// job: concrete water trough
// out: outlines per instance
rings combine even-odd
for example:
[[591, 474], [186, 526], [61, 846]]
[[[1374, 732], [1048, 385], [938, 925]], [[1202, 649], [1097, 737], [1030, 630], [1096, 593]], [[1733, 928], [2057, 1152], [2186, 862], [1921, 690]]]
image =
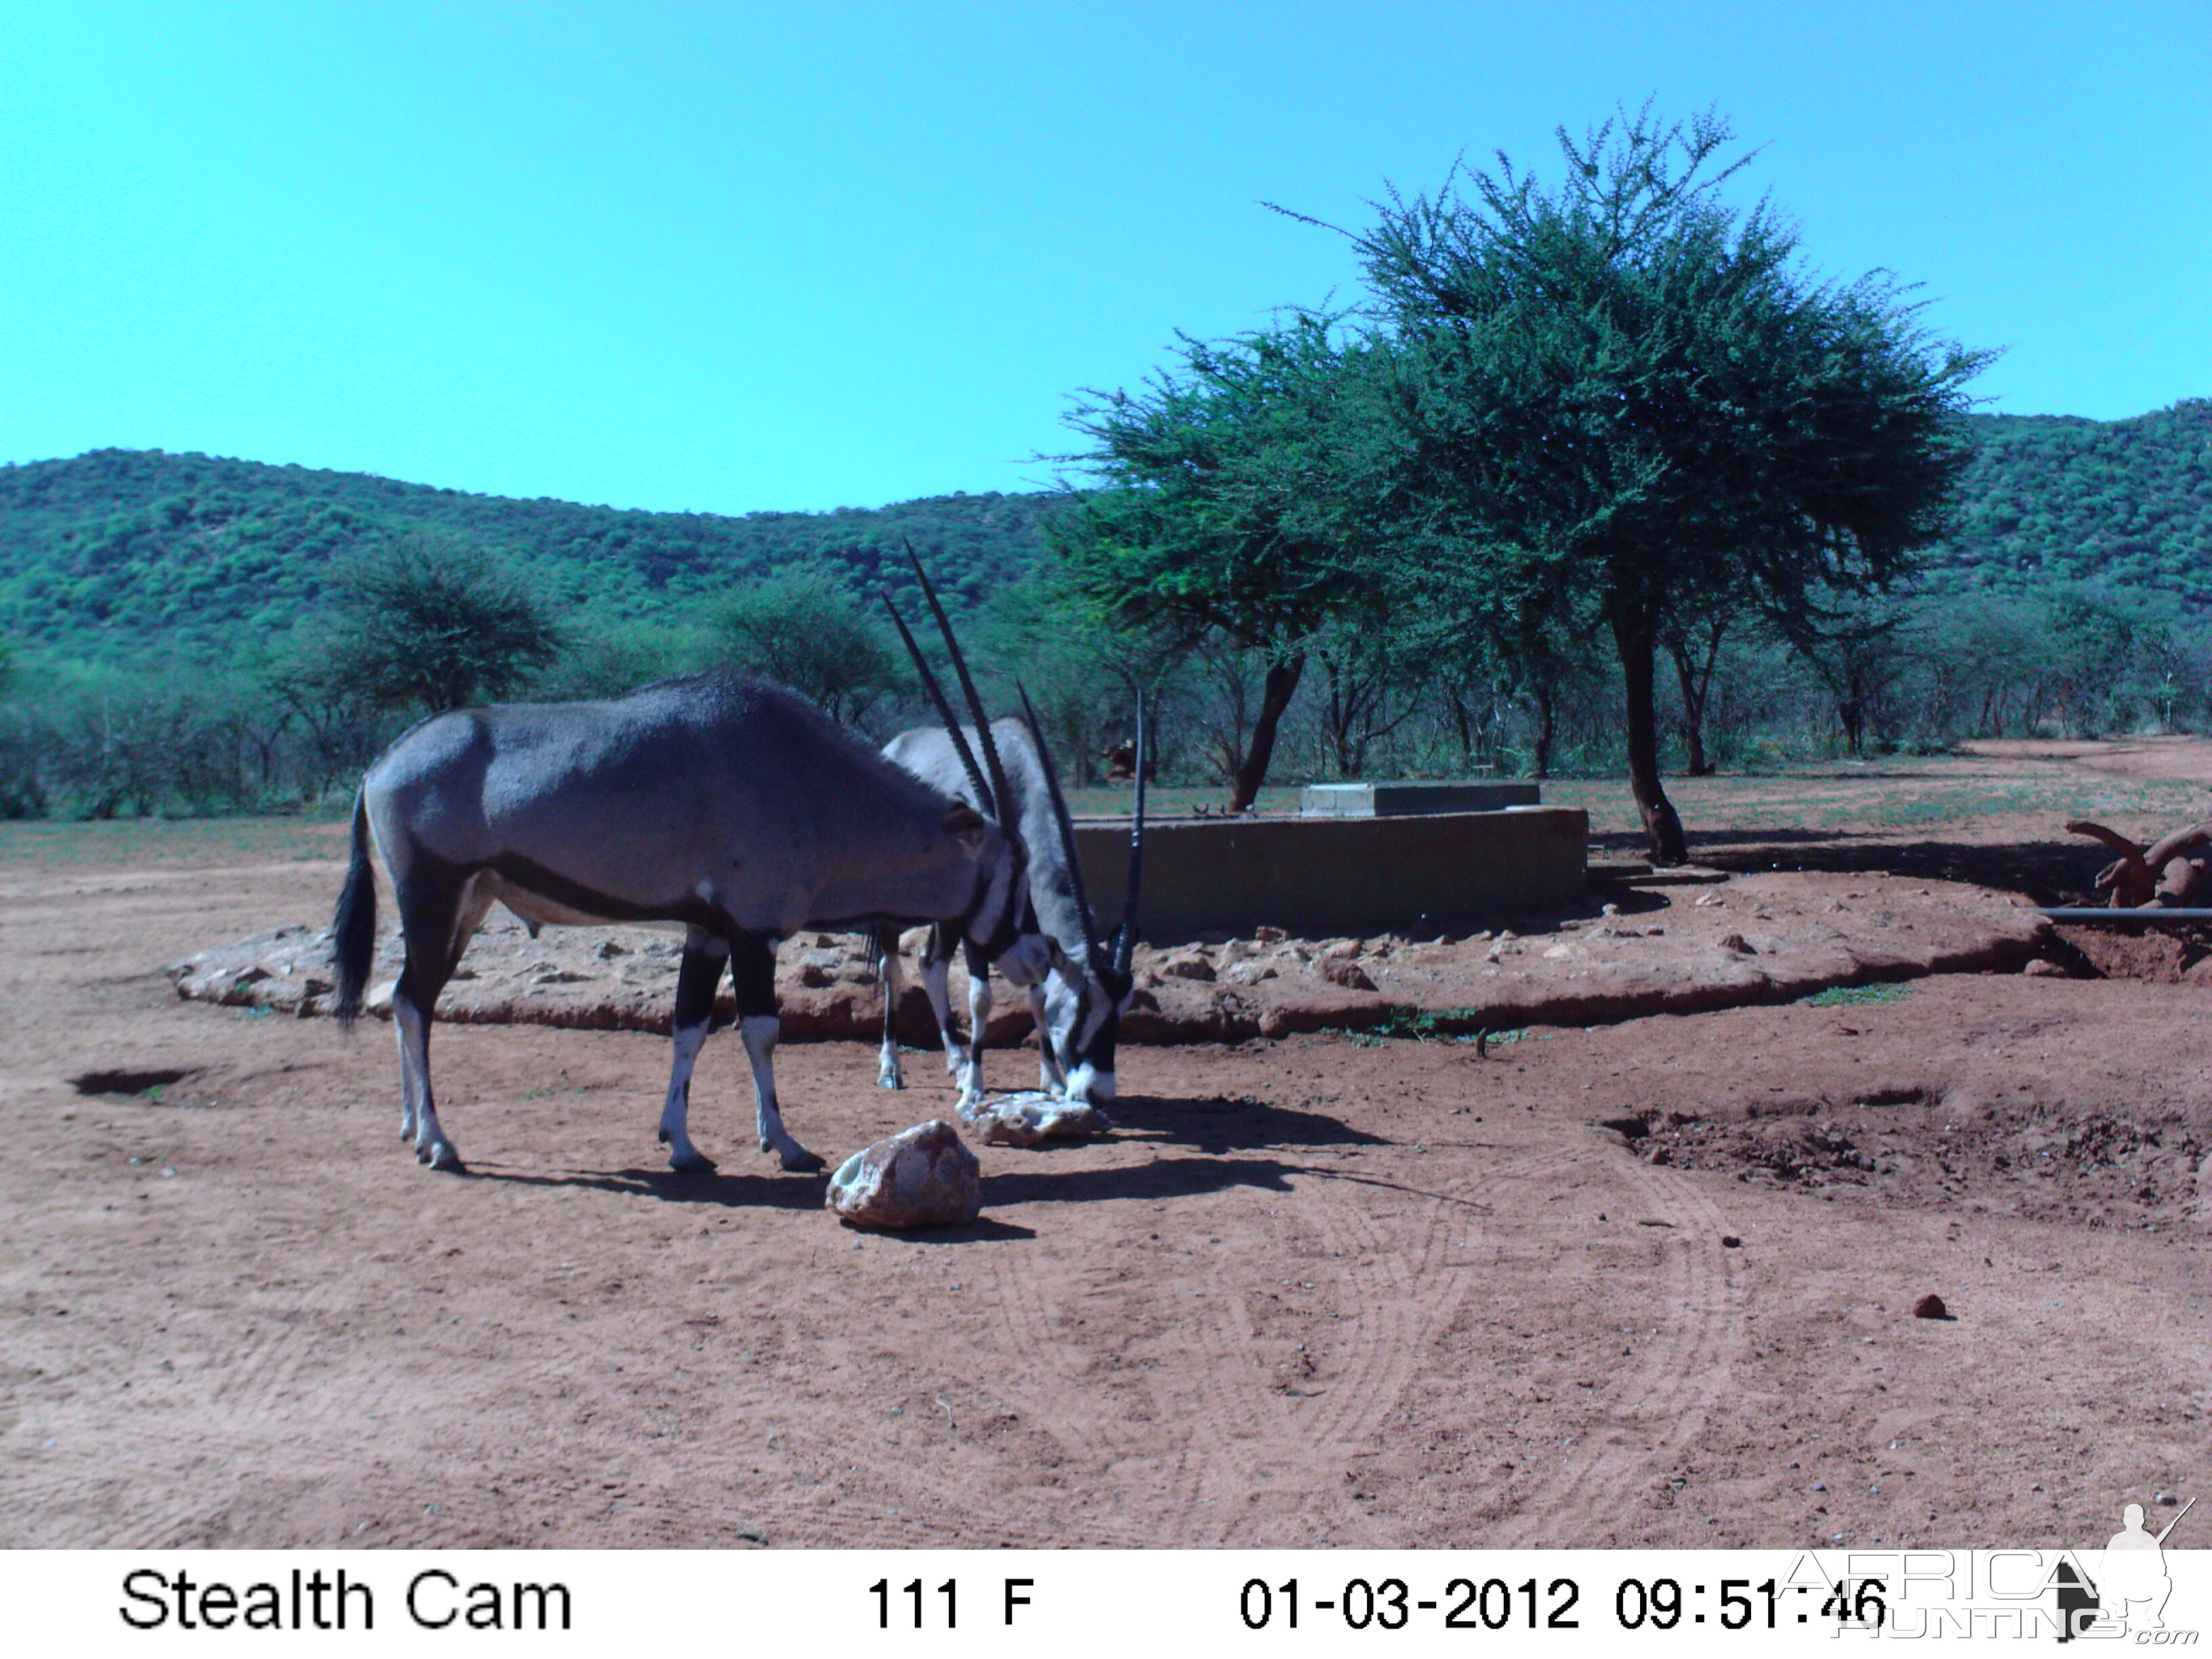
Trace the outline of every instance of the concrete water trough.
[[1540, 805], [1540, 785], [1532, 781], [1410, 781], [1341, 783], [1305, 786], [1301, 807], [1303, 816], [1370, 817], [1475, 812]]
[[[1531, 804], [1485, 811], [1427, 811], [1404, 816], [1305, 815], [1147, 819], [1141, 903], [1144, 936], [1158, 942], [1213, 932], [1248, 937], [1259, 926], [1274, 926], [1308, 938], [1442, 930], [1443, 925], [1555, 910], [1587, 895], [1588, 816], [1583, 810]], [[1109, 928], [1120, 915], [1127, 872], [1128, 830], [1127, 819], [1085, 819], [1077, 823], [1078, 854], [1095, 912]], [[1534, 785], [1492, 786], [1530, 792]]]

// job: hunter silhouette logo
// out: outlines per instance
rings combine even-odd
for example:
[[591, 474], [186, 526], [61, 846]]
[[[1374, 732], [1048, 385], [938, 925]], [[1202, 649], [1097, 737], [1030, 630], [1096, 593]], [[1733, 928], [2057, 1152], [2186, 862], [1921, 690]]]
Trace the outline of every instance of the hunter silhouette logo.
[[2163, 1632], [2162, 1614], [2172, 1586], [2161, 1551], [2163, 1543], [2197, 1501], [2192, 1496], [2161, 1532], [2153, 1536], [2145, 1528], [2142, 1506], [2131, 1503], [2123, 1509], [2123, 1529], [2106, 1543], [2094, 1580], [2081, 1582], [2063, 1565], [2059, 1572], [2058, 1602], [2063, 1626], [2058, 1640], [2068, 1641], [2089, 1630], [2093, 1623], [2109, 1623], [2113, 1633]]

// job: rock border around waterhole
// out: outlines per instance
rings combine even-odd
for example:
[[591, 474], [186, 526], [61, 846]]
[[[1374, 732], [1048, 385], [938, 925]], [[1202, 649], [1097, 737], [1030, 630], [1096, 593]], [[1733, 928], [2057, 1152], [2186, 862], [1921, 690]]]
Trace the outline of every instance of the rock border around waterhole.
[[[1777, 872], [1667, 888], [1608, 884], [1571, 912], [1423, 936], [1303, 940], [1265, 927], [1248, 939], [1216, 936], [1137, 951], [1137, 994], [1121, 1027], [1125, 1040], [1140, 1043], [1237, 1041], [1336, 1029], [1448, 1034], [1540, 1025], [1578, 1025], [1796, 1000], [1822, 990], [1948, 973], [2063, 972], [2069, 948], [2024, 898], [1967, 884], [1869, 874]], [[581, 1030], [669, 1030], [681, 939], [641, 927], [547, 929], [534, 938], [504, 912], [481, 932], [438, 1006], [439, 1019], [460, 1023], [527, 1023]], [[306, 1018], [328, 1014], [331, 1000], [329, 931], [298, 922], [202, 951], [165, 969], [181, 998]], [[785, 1040], [877, 1039], [881, 1032], [880, 988], [864, 938], [807, 932], [780, 952], [778, 985]], [[386, 1018], [399, 955], [396, 927], [380, 933], [368, 1011]], [[908, 984], [898, 1012], [901, 1040], [933, 1047], [936, 1030], [920, 987]], [[994, 1046], [1018, 1044], [1030, 1030], [1026, 1003], [1003, 996], [987, 1036]], [[726, 990], [719, 1015], [734, 1013]]]

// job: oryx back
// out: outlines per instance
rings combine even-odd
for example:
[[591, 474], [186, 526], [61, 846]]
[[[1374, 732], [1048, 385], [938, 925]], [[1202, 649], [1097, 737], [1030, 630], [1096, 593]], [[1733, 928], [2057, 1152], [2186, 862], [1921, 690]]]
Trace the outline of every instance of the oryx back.
[[961, 914], [1003, 857], [1003, 838], [986, 824], [959, 836], [945, 828], [949, 801], [840, 728], [800, 696], [768, 683], [719, 674], [661, 683], [604, 702], [502, 705], [441, 714], [418, 726], [376, 763], [363, 782], [370, 819], [395, 881], [483, 873], [487, 892], [534, 922], [668, 921], [780, 936], [802, 927], [884, 917], [939, 917]]

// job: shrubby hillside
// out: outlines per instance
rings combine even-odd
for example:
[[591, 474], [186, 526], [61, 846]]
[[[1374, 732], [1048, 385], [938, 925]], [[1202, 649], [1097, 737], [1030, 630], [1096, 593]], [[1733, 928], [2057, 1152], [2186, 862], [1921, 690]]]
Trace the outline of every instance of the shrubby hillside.
[[596, 626], [674, 617], [787, 565], [823, 562], [863, 586], [910, 587], [902, 546], [908, 539], [930, 563], [951, 605], [969, 606], [1035, 565], [1049, 495], [961, 495], [823, 514], [764, 513], [738, 517], [626, 511], [558, 501], [475, 495], [373, 477], [185, 454], [108, 450], [66, 459], [0, 467], [0, 637], [52, 655], [125, 665], [159, 657], [224, 654], [250, 637], [279, 635], [325, 593], [332, 559], [419, 533], [477, 543], [508, 560], [563, 614]]
[[[524, 695], [588, 696], [711, 664], [770, 672], [875, 738], [927, 714], [896, 645], [863, 596], [879, 580], [917, 617], [902, 544], [920, 550], [977, 644], [994, 698], [1024, 679], [1074, 781], [1094, 782], [1105, 750], [1128, 739], [1130, 675], [1152, 684], [1163, 777], [1198, 783], [1231, 776], [1246, 750], [1268, 666], [1262, 651], [1218, 628], [1186, 638], [1105, 631], [1036, 574], [1050, 564], [1050, 495], [955, 495], [831, 514], [665, 514], [468, 495], [358, 475], [153, 452], [111, 452], [0, 468], [0, 816], [99, 816], [282, 805], [338, 792], [415, 714], [348, 681], [341, 642], [362, 640], [362, 576], [410, 558], [440, 570], [507, 570], [551, 622], [559, 654]], [[1669, 635], [1661, 693], [1669, 770], [1942, 745], [1971, 736], [2212, 728], [2212, 401], [2197, 400], [2127, 421], [1975, 416], [1979, 447], [1964, 480], [1960, 535], [1897, 595], [1845, 605], [1813, 640], [1788, 635], [1755, 610], [1718, 611]], [[1314, 663], [1285, 717], [1273, 762], [1277, 778], [1605, 771], [1622, 757], [1620, 676], [1598, 641], [1563, 635], [1517, 642], [1425, 627], [1402, 606], [1388, 623], [1334, 622], [1306, 642]]]
[[1928, 586], [1939, 591], [1977, 587], [2008, 593], [2072, 582], [2170, 592], [2197, 606], [2212, 604], [2212, 399], [2192, 399], [2142, 416], [2103, 422], [2072, 417], [1984, 416], [1973, 417], [1979, 445], [1963, 482], [1964, 532], [1948, 550], [1931, 559]]
[[[564, 613], [599, 626], [672, 617], [791, 564], [823, 561], [866, 588], [880, 580], [905, 593], [902, 541], [909, 539], [940, 574], [950, 604], [969, 608], [1033, 569], [1044, 555], [1042, 524], [1055, 505], [1050, 495], [959, 495], [823, 514], [678, 514], [471, 495], [372, 477], [185, 454], [113, 450], [0, 468], [0, 638], [52, 655], [125, 665], [158, 657], [225, 655], [248, 637], [278, 635], [324, 593], [332, 558], [419, 532], [476, 541], [513, 561]], [[2017, 596], [2071, 583], [2168, 594], [2194, 608], [2212, 605], [2212, 400], [2191, 400], [2141, 417], [2106, 422], [2059, 416], [1973, 416], [1980, 447], [1965, 482], [1962, 535], [1929, 562], [1928, 588]]]

